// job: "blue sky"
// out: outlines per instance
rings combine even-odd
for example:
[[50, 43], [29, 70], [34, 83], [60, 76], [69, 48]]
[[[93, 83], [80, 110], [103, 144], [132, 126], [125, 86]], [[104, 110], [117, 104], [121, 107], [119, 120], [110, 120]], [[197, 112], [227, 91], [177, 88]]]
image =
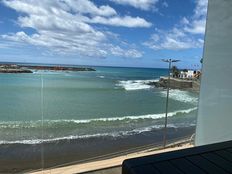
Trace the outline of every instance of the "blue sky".
[[167, 67], [160, 59], [170, 58], [182, 60], [177, 65], [181, 68], [196, 68], [200, 66], [199, 60], [202, 56], [204, 36], [207, 5], [207, 0], [51, 0], [42, 0], [38, 1], [28, 0], [0, 0], [0, 62], [50, 63], [61, 64], [93, 65], [139, 67]]

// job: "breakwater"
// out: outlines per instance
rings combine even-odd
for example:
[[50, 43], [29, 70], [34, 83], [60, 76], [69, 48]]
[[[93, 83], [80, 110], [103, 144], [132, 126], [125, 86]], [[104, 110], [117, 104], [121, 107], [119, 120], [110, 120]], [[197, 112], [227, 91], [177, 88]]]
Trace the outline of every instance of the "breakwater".
[[[172, 78], [171, 76], [170, 81], [170, 88], [175, 89], [184, 89], [182, 90], [189, 89], [195, 91], [199, 91], [200, 87], [200, 82], [195, 80], [188, 80], [176, 78]], [[160, 77], [159, 81], [151, 82], [148, 84], [153, 85], [157, 87], [160, 87], [167, 88], [168, 84], [168, 77]]]
[[42, 66], [28, 65], [24, 65], [6, 64], [1, 64], [0, 67], [0, 73], [33, 73], [33, 70], [41, 70], [58, 71], [96, 71], [95, 69], [88, 67], [77, 67], [59, 66]]

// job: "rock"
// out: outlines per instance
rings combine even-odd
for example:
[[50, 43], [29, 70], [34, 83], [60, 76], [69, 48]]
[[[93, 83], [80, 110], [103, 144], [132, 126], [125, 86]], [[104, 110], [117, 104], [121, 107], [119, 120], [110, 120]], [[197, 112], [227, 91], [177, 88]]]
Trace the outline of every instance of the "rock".
[[[170, 88], [172, 89], [176, 89], [185, 90], [187, 89], [195, 91], [199, 91], [200, 87], [200, 82], [192, 80], [188, 80], [175, 78], [170, 78]], [[167, 88], [168, 84], [168, 78], [166, 77], [161, 77], [159, 81], [157, 82], [150, 82], [146, 84], [153, 86], [160, 88], [161, 87], [163, 88]]]

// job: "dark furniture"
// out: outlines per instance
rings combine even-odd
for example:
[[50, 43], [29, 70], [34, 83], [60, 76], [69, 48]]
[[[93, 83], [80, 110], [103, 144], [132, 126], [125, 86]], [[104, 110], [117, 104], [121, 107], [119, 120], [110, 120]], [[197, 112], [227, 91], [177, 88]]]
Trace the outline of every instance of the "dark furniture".
[[225, 174], [232, 173], [232, 141], [225, 142], [207, 145], [185, 149], [176, 151], [163, 153], [154, 155], [125, 160], [122, 166], [122, 174], [182, 174], [201, 174], [205, 173], [214, 174]]

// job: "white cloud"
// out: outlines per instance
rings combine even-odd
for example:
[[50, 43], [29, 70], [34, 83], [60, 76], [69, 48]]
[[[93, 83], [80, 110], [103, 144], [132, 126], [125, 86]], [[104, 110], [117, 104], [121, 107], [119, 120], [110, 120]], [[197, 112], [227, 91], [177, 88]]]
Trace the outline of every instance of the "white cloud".
[[0, 40], [0, 47], [1, 49], [5, 49], [12, 48], [12, 47], [17, 48], [21, 46], [19, 43], [15, 42], [8, 41]]
[[205, 19], [201, 19], [199, 20], [195, 20], [190, 23], [192, 24], [190, 24], [186, 26], [185, 26], [184, 30], [190, 33], [197, 34], [203, 34], [205, 33], [205, 29], [206, 21]]
[[79, 13], [83, 13], [84, 14], [88, 13], [92, 15], [109, 16], [116, 15], [117, 13], [114, 9], [107, 5], [103, 5], [99, 7], [98, 7], [92, 2], [88, 0], [79, 0], [75, 1], [71, 0], [66, 0], [65, 3], [69, 8], [75, 12]]
[[162, 4], [163, 7], [167, 8], [169, 6], [167, 2], [165, 0]]
[[197, 18], [201, 18], [201, 17], [205, 18], [207, 13], [208, 1], [209, 0], [197, 0], [196, 4], [197, 3], [196, 7], [194, 11], [194, 17]]
[[126, 51], [121, 48], [118, 46], [114, 47], [113, 45], [110, 49], [113, 54], [121, 57], [128, 57], [137, 58], [142, 57], [142, 53], [136, 50], [137, 49], [132, 49], [126, 50]]
[[190, 21], [185, 17], [183, 17], [180, 22], [180, 24], [187, 25], [188, 25]]
[[[113, 47], [122, 49], [120, 56], [129, 57], [141, 57], [142, 53], [129, 46], [126, 48], [121, 48], [120, 44], [116, 46], [110, 43], [110, 34], [106, 31], [102, 31], [92, 26], [92, 24], [96, 24], [125, 27], [149, 27], [152, 25], [144, 19], [139, 17], [123, 16], [119, 16], [113, 8], [107, 5], [98, 6], [89, 0], [52, 0], [54, 1], [46, 0], [35, 1], [29, 0], [2, 0], [3, 4], [21, 13], [20, 17], [18, 18], [17, 22], [22, 29], [20, 32], [2, 35], [2, 38], [18, 42], [27, 43], [32, 45], [45, 47], [60, 54], [74, 54], [87, 56], [104, 57], [111, 55], [117, 55], [119, 54], [112, 50]], [[29, 34], [22, 30], [26, 27], [33, 28], [37, 33]]]
[[203, 45], [203, 38], [205, 31], [206, 18], [207, 8], [207, 0], [198, 0], [196, 3], [196, 7], [195, 7], [193, 16], [189, 18], [187, 17], [183, 17], [177, 25], [175, 25], [172, 29], [168, 30], [162, 30], [156, 29], [155, 33], [151, 36], [149, 40], [143, 43], [143, 45], [147, 46], [152, 49], [157, 50], [183, 50], [193, 48], [201, 48]]
[[196, 8], [194, 10], [194, 14], [192, 18], [190, 20], [192, 21], [185, 26], [185, 31], [190, 32], [188, 33], [199, 34], [204, 34], [205, 32], [206, 19], [207, 11], [208, 0], [197, 0], [196, 4]]
[[155, 7], [153, 6], [160, 0], [110, 0], [118, 4], [125, 5], [129, 5], [135, 8], [137, 8], [143, 10], [149, 10]]
[[71, 11], [75, 13], [87, 14], [104, 16], [108, 16], [115, 15], [117, 14], [115, 10], [109, 6], [108, 5], [104, 6], [105, 5], [97, 7], [92, 1], [86, 0], [65, 0], [61, 1], [55, 0], [51, 1], [47, 0], [34, 1], [30, 0], [3, 0], [3, 3], [12, 8], [18, 11], [26, 13], [35, 14], [40, 14], [45, 15], [51, 13], [56, 13], [61, 11], [59, 10], [70, 11]]
[[130, 16], [120, 17], [116, 16], [109, 19], [102, 17], [98, 16], [93, 18], [87, 21], [90, 23], [97, 23], [102, 24], [115, 26], [130, 27], [150, 27], [153, 25], [142, 18], [136, 17], [134, 18]]
[[182, 50], [192, 48], [198, 48], [202, 46], [202, 41], [188, 35], [181, 30], [176, 28], [173, 29], [169, 31], [165, 31], [157, 30], [156, 33], [151, 36], [150, 40], [144, 43], [145, 46], [147, 46], [152, 49], [157, 50]]

